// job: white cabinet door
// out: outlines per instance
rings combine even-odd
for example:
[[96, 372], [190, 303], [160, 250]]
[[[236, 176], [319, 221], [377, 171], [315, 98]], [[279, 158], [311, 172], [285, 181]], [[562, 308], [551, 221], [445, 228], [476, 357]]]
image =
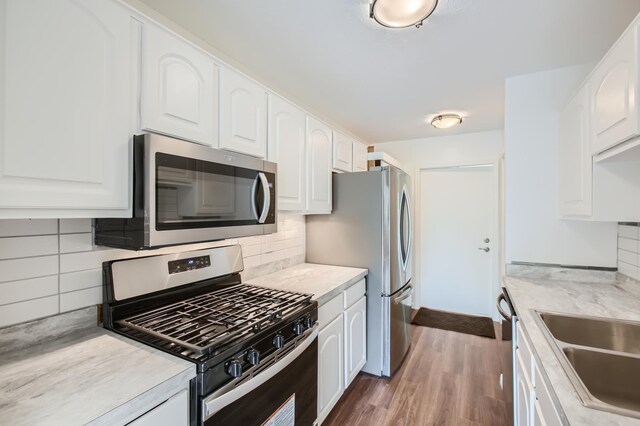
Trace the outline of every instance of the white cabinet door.
[[311, 117], [307, 117], [307, 133], [306, 144], [307, 158], [306, 162], [307, 170], [307, 187], [306, 208], [305, 213], [312, 214], [330, 214], [332, 207], [332, 130], [326, 125]]
[[367, 146], [358, 142], [353, 142], [353, 171], [355, 172], [368, 171], [367, 162]]
[[333, 134], [333, 168], [340, 171], [347, 172], [353, 172], [353, 147], [354, 143], [352, 139], [338, 132], [334, 131]]
[[238, 152], [265, 159], [267, 152], [267, 93], [263, 87], [229, 68], [223, 67], [221, 71], [220, 86], [220, 148]]
[[515, 426], [528, 426], [532, 424], [533, 410], [533, 402], [535, 399], [535, 394], [529, 377], [518, 348], [516, 351], [516, 364], [517, 362], [515, 385], [516, 385], [517, 401], [514, 401], [516, 407]]
[[637, 97], [638, 73], [638, 54], [637, 25], [628, 29], [622, 37], [607, 55], [596, 67], [589, 80], [590, 85], [592, 146], [593, 155], [638, 134], [638, 101]]
[[305, 167], [305, 113], [295, 106], [275, 95], [269, 95], [269, 127], [268, 150], [268, 160], [278, 163], [277, 181], [278, 209], [300, 211], [305, 209], [306, 180]]
[[140, 51], [139, 22], [133, 19], [129, 10], [115, 1], [82, 1], [8, 0], [0, 2], [0, 108], [2, 112], [0, 134], [0, 217], [125, 217], [129, 215], [129, 143], [134, 113], [134, 60]]
[[345, 388], [348, 387], [366, 362], [366, 295], [345, 311]]
[[344, 375], [343, 364], [344, 357], [343, 338], [343, 316], [342, 314], [320, 331], [318, 338], [318, 420], [318, 424], [322, 423], [341, 396], [344, 390], [343, 373]]
[[187, 390], [183, 390], [155, 408], [128, 424], [134, 426], [187, 426], [189, 423], [189, 402]]
[[143, 71], [142, 75], [141, 128], [151, 131], [173, 136], [210, 146], [217, 146], [218, 120], [218, 68], [212, 57], [174, 34], [148, 21], [143, 28]]
[[533, 426], [547, 426], [547, 425], [544, 418], [541, 407], [538, 401], [534, 401], [533, 420]]
[[588, 85], [585, 85], [561, 112], [559, 123], [560, 128], [559, 149], [559, 175], [560, 211], [563, 216], [592, 216], [592, 186], [593, 166], [590, 145], [589, 130]]

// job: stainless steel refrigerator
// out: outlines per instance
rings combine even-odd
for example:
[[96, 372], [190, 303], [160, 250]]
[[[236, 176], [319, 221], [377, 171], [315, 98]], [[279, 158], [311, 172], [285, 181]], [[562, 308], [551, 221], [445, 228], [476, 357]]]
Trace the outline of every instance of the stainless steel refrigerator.
[[367, 361], [362, 371], [376, 375], [390, 376], [401, 364], [409, 348], [411, 340], [412, 264], [411, 182], [409, 176], [401, 170], [392, 166], [385, 166], [373, 171], [333, 175], [333, 210], [331, 215], [307, 216], [307, 262], [367, 268], [369, 272], [367, 279]]

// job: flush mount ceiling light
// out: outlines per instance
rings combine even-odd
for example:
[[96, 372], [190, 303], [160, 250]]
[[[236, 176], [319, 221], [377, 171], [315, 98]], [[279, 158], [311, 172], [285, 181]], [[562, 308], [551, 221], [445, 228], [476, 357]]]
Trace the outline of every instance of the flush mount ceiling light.
[[373, 0], [370, 7], [370, 17], [383, 26], [393, 28], [404, 28], [412, 26], [420, 27], [425, 19], [431, 15], [437, 6], [438, 0]]
[[435, 127], [439, 129], [443, 129], [450, 128], [454, 126], [462, 123], [462, 117], [457, 114], [442, 114], [436, 116], [431, 120], [431, 124]]

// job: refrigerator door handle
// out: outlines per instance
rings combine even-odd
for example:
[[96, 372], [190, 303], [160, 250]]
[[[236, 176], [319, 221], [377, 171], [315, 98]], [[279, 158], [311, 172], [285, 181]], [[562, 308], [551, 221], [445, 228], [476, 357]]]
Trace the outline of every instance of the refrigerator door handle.
[[[402, 199], [400, 207], [400, 241], [401, 257], [403, 270], [406, 271], [410, 256], [410, 252], [412, 247], [412, 235], [413, 229], [412, 229], [411, 206], [406, 186], [404, 186], [402, 192]], [[407, 237], [405, 241], [405, 226], [407, 226]], [[405, 218], [406, 217], [407, 222], [405, 225]]]
[[413, 287], [409, 286], [407, 290], [404, 291], [398, 295], [394, 297], [393, 298], [392, 300], [394, 304], [399, 304], [413, 295]]

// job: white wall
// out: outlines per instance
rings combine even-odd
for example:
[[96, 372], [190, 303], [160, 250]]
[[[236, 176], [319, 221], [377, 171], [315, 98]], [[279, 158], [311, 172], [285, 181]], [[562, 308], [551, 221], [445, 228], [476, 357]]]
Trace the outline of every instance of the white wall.
[[376, 151], [384, 151], [401, 162], [404, 170], [413, 176], [416, 169], [428, 165], [436, 165], [453, 164], [477, 161], [485, 161], [498, 158], [502, 155], [504, 147], [503, 134], [501, 130], [426, 138], [382, 143], [374, 145]]
[[509, 78], [505, 84], [505, 126], [506, 186], [506, 262], [519, 261], [545, 263], [615, 267], [617, 249], [616, 224], [574, 221], [559, 219], [558, 199], [558, 112], [594, 66], [587, 64]]

